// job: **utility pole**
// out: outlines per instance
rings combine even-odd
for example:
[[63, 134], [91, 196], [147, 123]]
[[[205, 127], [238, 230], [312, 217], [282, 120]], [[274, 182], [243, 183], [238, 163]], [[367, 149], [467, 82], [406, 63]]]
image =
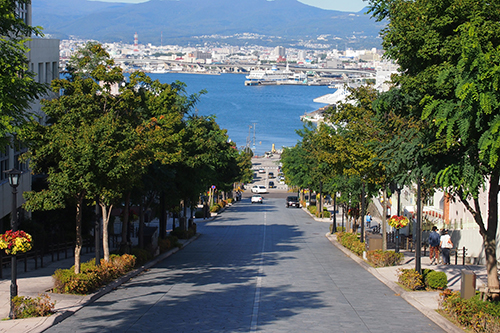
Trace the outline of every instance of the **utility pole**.
[[365, 183], [363, 179], [362, 184], [362, 191], [361, 196], [362, 194], [361, 201], [361, 237], [360, 239], [362, 243], [366, 240], [364, 238], [365, 226], [365, 218], [366, 212], [365, 214], [366, 209], [365, 200]]
[[387, 251], [387, 235], [386, 230], [387, 206], [387, 202], [386, 187], [384, 184], [383, 195], [383, 200], [382, 219], [382, 241], [383, 239], [382, 245], [382, 249], [383, 251]]
[[256, 124], [254, 121], [253, 126], [254, 131], [253, 140], [253, 149], [255, 152], [256, 144]]
[[415, 269], [420, 275], [421, 271], [421, 218], [422, 209], [421, 186], [421, 182], [422, 181], [418, 180], [417, 185], [417, 218], [415, 230]]

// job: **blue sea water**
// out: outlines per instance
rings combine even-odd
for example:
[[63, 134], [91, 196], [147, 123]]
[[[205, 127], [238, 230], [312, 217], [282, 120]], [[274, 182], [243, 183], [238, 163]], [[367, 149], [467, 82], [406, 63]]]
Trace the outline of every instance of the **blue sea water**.
[[229, 138], [236, 143], [238, 148], [246, 146], [249, 135], [249, 125], [253, 126], [250, 130], [251, 147], [253, 147], [254, 126], [255, 122], [255, 154], [262, 155], [267, 151], [271, 150], [273, 143], [278, 150], [284, 146], [294, 146], [300, 138], [296, 133], [297, 129], [303, 128], [303, 124], [300, 120], [301, 115], [318, 109], [325, 105], [313, 102], [314, 98], [334, 92], [326, 86], [244, 86], [245, 75], [237, 74], [207, 75], [171, 73], [163, 74], [149, 74], [152, 79], [157, 79], [163, 83], [171, 83], [178, 80], [187, 84], [186, 90], [188, 94], [196, 93], [204, 89], [208, 92], [202, 96], [194, 109], [201, 115], [215, 115], [217, 123], [223, 128], [227, 129]]

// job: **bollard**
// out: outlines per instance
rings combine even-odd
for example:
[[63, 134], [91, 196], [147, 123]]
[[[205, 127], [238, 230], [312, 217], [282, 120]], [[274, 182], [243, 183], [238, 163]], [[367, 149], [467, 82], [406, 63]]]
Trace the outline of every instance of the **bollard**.
[[465, 266], [465, 259], [467, 251], [467, 250], [464, 245], [463, 249], [463, 253], [462, 260], [463, 264], [461, 265]]
[[475, 296], [476, 288], [476, 274], [472, 271], [465, 269], [461, 271], [461, 292], [460, 294], [462, 299], [469, 299]]

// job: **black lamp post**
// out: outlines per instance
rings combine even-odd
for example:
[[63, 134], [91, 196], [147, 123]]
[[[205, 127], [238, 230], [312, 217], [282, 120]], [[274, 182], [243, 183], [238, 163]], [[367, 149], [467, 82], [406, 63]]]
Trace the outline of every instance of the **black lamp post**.
[[[19, 184], [20, 176], [22, 172], [14, 168], [3, 172], [7, 174], [10, 186], [12, 187], [12, 193], [11, 226], [12, 232], [17, 231], [17, 187]], [[10, 299], [10, 310], [9, 317], [14, 320], [13, 302], [13, 298], [17, 296], [18, 292], [17, 281], [17, 257], [15, 254], [11, 254], [11, 276]]]
[[[397, 201], [397, 216], [400, 216], [400, 200], [401, 188], [402, 190], [401, 186], [402, 185], [396, 184], [396, 191], [398, 196]], [[399, 253], [400, 249], [398, 248], [400, 247], [399, 240], [399, 229], [400, 228], [396, 229], [396, 247], [395, 252], [398, 253]]]
[[421, 275], [421, 222], [422, 216], [421, 218], [422, 207], [421, 188], [421, 184], [420, 179], [417, 183], [417, 218], [415, 230], [415, 270]]
[[336, 201], [337, 193], [334, 194], [333, 214], [332, 227], [331, 234], [337, 232], [337, 225], [336, 214], [337, 210], [336, 205]]

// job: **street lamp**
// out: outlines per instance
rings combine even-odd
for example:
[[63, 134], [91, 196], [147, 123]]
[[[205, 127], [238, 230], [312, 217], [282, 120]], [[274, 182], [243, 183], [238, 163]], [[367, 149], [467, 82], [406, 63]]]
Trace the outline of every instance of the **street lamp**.
[[[333, 216], [332, 229], [331, 234], [337, 232], [337, 221], [336, 217], [337, 209], [337, 204], [336, 200], [338, 197], [339, 199], [341, 194], [338, 192], [337, 191], [334, 195], [334, 203]], [[344, 232], [343, 227], [343, 218], [342, 221], [342, 232]]]
[[[10, 186], [12, 187], [12, 193], [11, 226], [12, 232], [17, 231], [17, 187], [19, 184], [20, 176], [22, 172], [14, 168], [3, 172], [7, 174]], [[10, 300], [10, 310], [9, 317], [14, 320], [13, 302], [13, 298], [17, 296], [18, 292], [17, 281], [17, 257], [15, 254], [11, 254], [11, 277]]]
[[[400, 198], [402, 186], [400, 184], [396, 184], [396, 191], [398, 196], [397, 201], [397, 216], [400, 216]], [[399, 253], [400, 249], [399, 250], [400, 245], [399, 242], [399, 228], [397, 228], [396, 231], [396, 247], [395, 252], [398, 253]]]
[[337, 193], [335, 193], [334, 196], [333, 210], [332, 225], [331, 234], [335, 233], [337, 228], [336, 215], [336, 199]]

